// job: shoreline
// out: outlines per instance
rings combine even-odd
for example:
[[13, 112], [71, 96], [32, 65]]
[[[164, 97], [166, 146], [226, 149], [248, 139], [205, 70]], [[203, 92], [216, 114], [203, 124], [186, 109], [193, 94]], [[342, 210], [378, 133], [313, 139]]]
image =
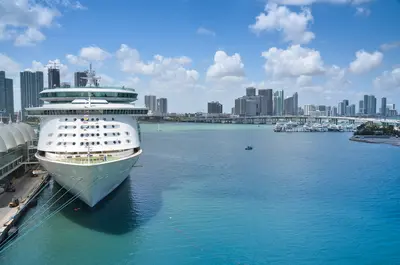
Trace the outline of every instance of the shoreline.
[[351, 141], [368, 143], [377, 144], [387, 144], [395, 146], [400, 146], [400, 138], [391, 136], [382, 136], [372, 136], [365, 135], [367, 136], [356, 135], [358, 136], [351, 136], [349, 140]]

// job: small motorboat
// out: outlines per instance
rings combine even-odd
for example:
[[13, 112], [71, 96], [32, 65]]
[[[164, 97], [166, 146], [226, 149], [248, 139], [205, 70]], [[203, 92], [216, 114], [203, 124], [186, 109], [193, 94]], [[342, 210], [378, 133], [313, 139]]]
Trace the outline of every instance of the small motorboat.
[[248, 146], [244, 149], [247, 150], [252, 150], [254, 148], [252, 146]]

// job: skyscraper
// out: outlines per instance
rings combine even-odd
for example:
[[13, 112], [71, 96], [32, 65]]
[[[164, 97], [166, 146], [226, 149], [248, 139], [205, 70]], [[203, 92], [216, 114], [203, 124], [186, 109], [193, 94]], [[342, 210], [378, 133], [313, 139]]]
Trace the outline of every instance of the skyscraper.
[[147, 108], [153, 113], [155, 113], [157, 110], [157, 101], [156, 96], [152, 95], [145, 95], [145, 104], [146, 108]]
[[25, 71], [20, 73], [21, 95], [21, 105], [22, 117], [24, 120], [25, 114], [25, 108], [32, 107], [37, 107], [41, 105], [39, 98], [39, 94], [43, 89], [44, 84], [43, 77], [43, 72], [35, 72]]
[[261, 115], [273, 115], [273, 93], [272, 89], [259, 89], [258, 91], [258, 95], [262, 97], [260, 100], [261, 102]]
[[13, 84], [13, 80], [5, 77], [5, 73], [4, 71], [0, 71], [0, 112], [4, 115], [14, 115], [14, 101]]
[[289, 97], [285, 99], [284, 100], [284, 115], [294, 115], [294, 97], [292, 96], [293, 97]]
[[293, 95], [293, 115], [298, 115], [298, 94], [296, 91]]
[[157, 99], [157, 112], [161, 114], [166, 114], [168, 113], [167, 100], [166, 98], [161, 98]]
[[274, 92], [274, 115], [281, 116], [283, 115], [284, 105], [284, 92], [285, 91], [282, 90]]
[[77, 87], [85, 87], [87, 83], [87, 79], [83, 79], [86, 77], [87, 77], [87, 72], [75, 72], [74, 75], [74, 86]]
[[223, 108], [222, 104], [217, 101], [218, 102], [214, 102], [215, 101], [211, 102], [208, 102], [208, 114], [222, 114], [223, 110]]
[[381, 112], [380, 110], [381, 116], [386, 117], [387, 115], [387, 99], [384, 97], [382, 97], [381, 102]]
[[48, 88], [58, 88], [61, 86], [60, 77], [60, 71], [58, 68], [54, 67], [50, 67], [48, 70]]
[[369, 98], [368, 100], [369, 96], [368, 95], [364, 95], [363, 105], [364, 107], [363, 111], [364, 109], [364, 114], [368, 114], [369, 106]]
[[364, 102], [365, 101], [361, 100], [359, 102], [359, 112], [358, 113], [360, 114], [364, 114]]
[[246, 87], [246, 96], [250, 97], [252, 96], [256, 96], [256, 88], [252, 87], [248, 87], [247, 89]]

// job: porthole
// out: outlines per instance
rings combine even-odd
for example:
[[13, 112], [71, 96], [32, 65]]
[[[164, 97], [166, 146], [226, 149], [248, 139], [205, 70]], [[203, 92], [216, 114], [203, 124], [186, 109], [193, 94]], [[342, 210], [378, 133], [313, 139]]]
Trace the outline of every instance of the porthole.
[[106, 118], [103, 118], [104, 121], [106, 121]]
[[99, 118], [96, 118], [96, 121], [99, 121]]
[[85, 144], [82, 142], [79, 144], [82, 146]]
[[125, 132], [127, 136], [128, 135], [129, 137], [129, 132]]
[[67, 134], [64, 134], [64, 137], [67, 137]]
[[121, 141], [119, 139], [118, 143], [121, 144]]
[[74, 118], [74, 122], [75, 121], [78, 119]]
[[102, 127], [107, 128], [107, 126], [105, 125]]
[[94, 118], [91, 118], [91, 121], [94, 121]]
[[96, 127], [97, 128], [99, 128], [98, 124]]
[[116, 144], [116, 141], [113, 141], [114, 144]]
[[106, 141], [103, 143], [107, 145], [107, 141]]
[[64, 147], [66, 144], [66, 142], [64, 142]]
[[58, 146], [61, 145], [61, 142], [58, 142], [57, 144]]
[[73, 142], [73, 146], [74, 145], [77, 143]]
[[84, 137], [84, 134], [79, 135], [82, 137]]
[[86, 146], [90, 145], [89, 144], [89, 142], [86, 142]]
[[73, 129], [76, 129], [76, 126], [73, 126]]
[[112, 124], [112, 128], [115, 128], [114, 124], [113, 126]]
[[97, 142], [97, 145], [100, 145], [100, 142]]
[[130, 143], [130, 140], [126, 140], [127, 143]]
[[65, 118], [65, 121], [68, 121], [68, 118]]
[[94, 137], [94, 134], [92, 132], [91, 136]]
[[53, 134], [54, 133], [49, 133], [48, 135], [50, 138]]
[[113, 136], [115, 136], [115, 133], [113, 133]]
[[111, 119], [114, 121], [114, 118]]
[[120, 134], [118, 131], [117, 135], [119, 136]]
[[73, 137], [77, 136], [75, 135], [77, 134], [73, 134]]
[[99, 136], [101, 134], [97, 133], [96, 136]]
[[81, 118], [81, 121], [84, 121], [84, 118]]

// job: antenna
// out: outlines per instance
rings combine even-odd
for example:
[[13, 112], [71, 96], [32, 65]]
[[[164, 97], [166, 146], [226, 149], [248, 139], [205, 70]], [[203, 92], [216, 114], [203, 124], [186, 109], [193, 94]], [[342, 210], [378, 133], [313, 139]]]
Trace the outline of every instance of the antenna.
[[99, 85], [98, 79], [99, 80], [102, 78], [96, 76], [96, 72], [93, 70], [92, 69], [92, 65], [90, 62], [90, 66], [88, 71], [87, 72], [87, 77], [81, 77], [81, 79], [87, 79], [87, 81], [89, 85], [89, 87], [92, 87], [92, 85], [96, 87], [100, 86]]

